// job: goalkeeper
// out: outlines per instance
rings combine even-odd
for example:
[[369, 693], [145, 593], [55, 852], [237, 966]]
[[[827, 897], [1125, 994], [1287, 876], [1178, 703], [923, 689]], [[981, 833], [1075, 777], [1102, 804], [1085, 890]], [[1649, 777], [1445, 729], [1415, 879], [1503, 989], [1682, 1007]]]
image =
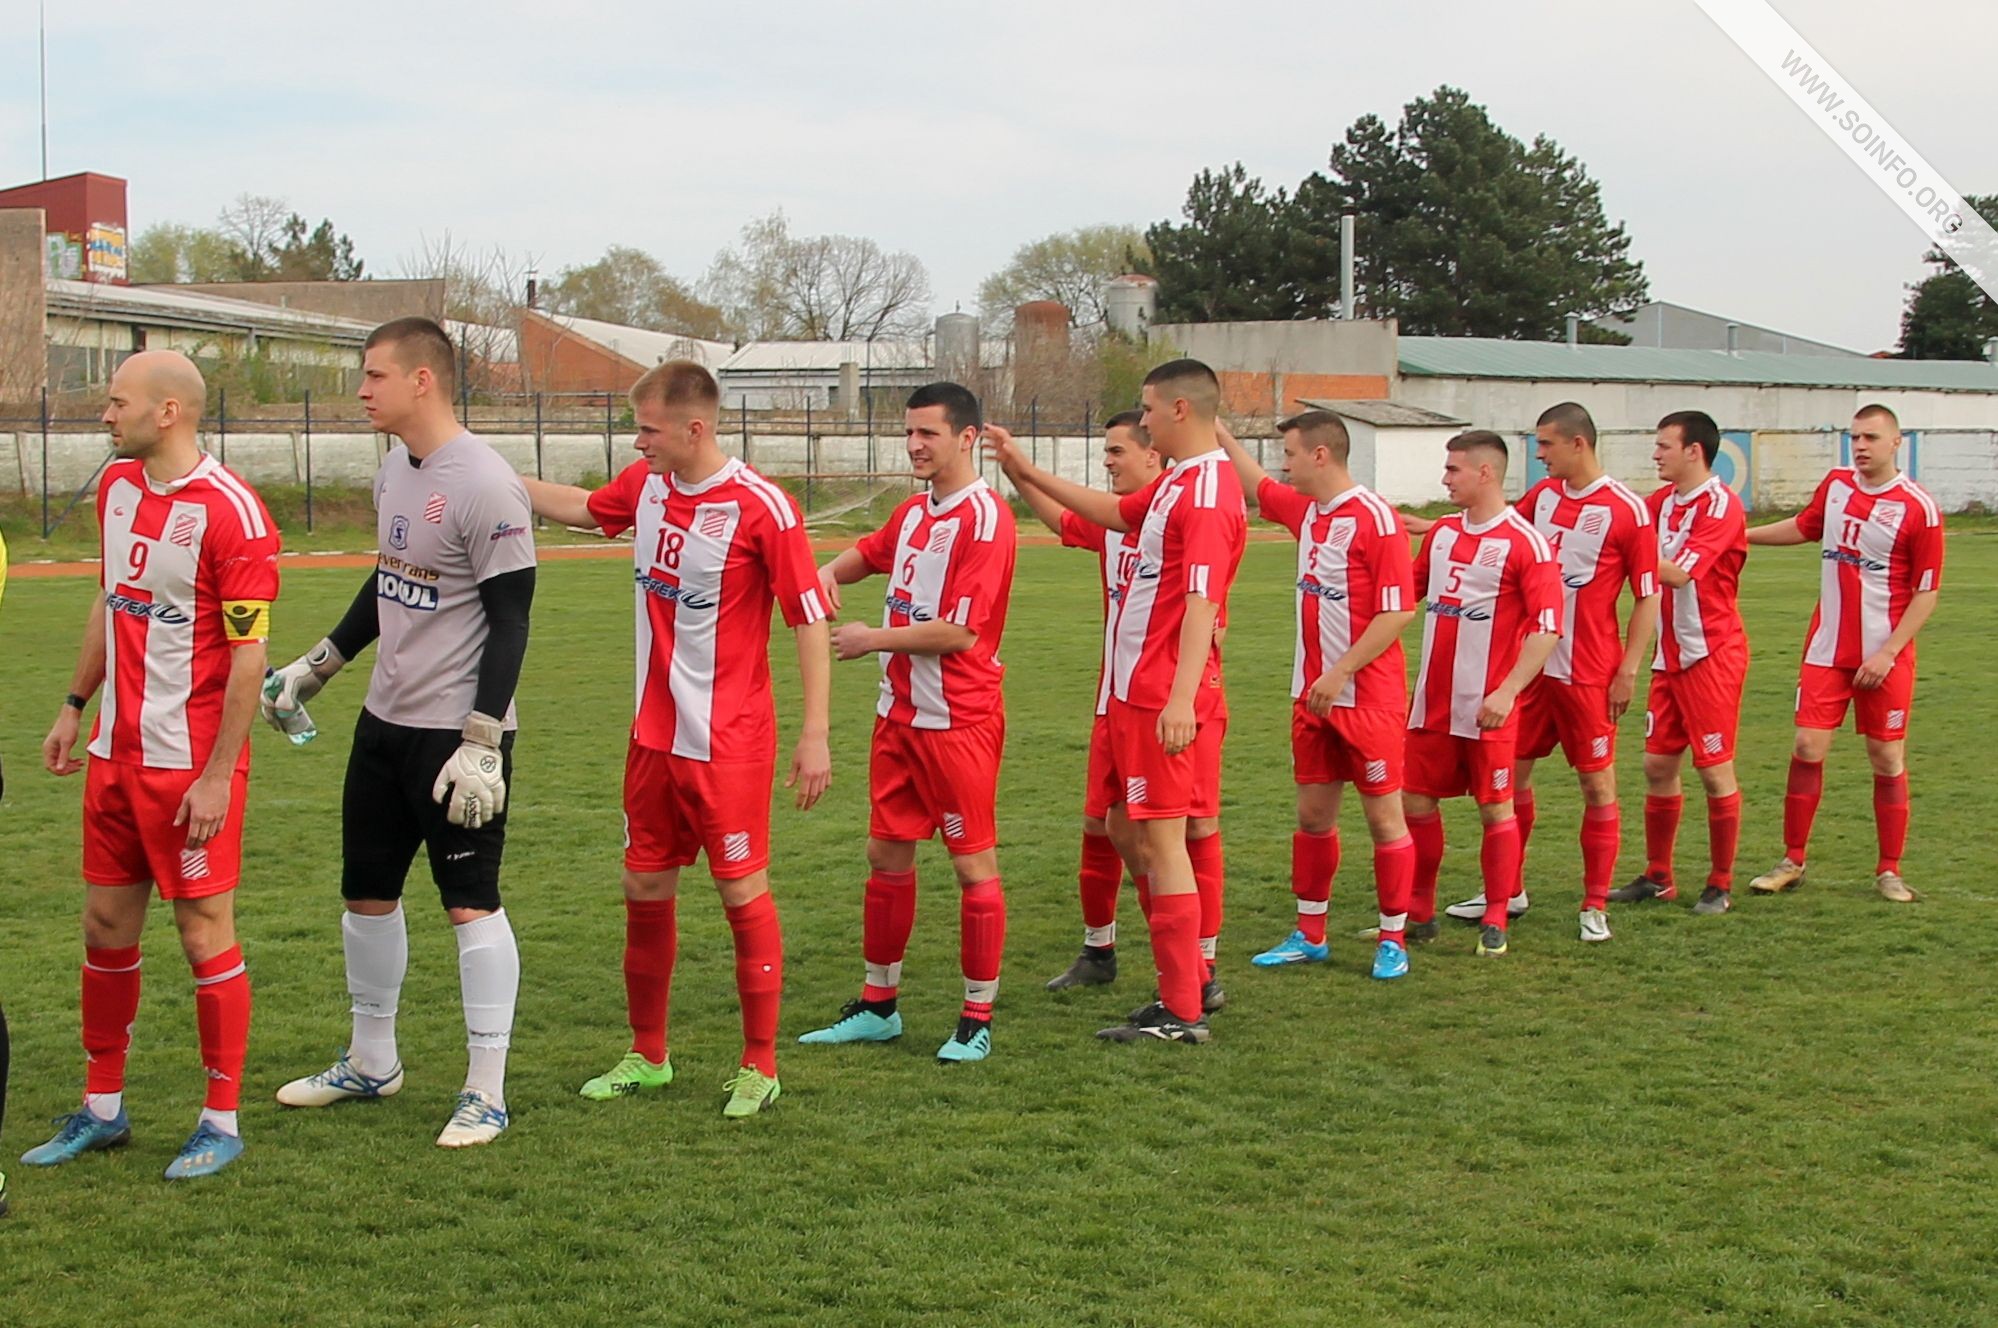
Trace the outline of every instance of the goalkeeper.
[[404, 1084], [394, 1028], [408, 951], [401, 895], [417, 846], [422, 845], [456, 936], [470, 1062], [465, 1085], [437, 1144], [453, 1148], [488, 1143], [507, 1127], [504, 1075], [519, 978], [518, 950], [499, 892], [515, 723], [512, 699], [526, 647], [536, 562], [527, 492], [510, 465], [458, 421], [453, 410], [454, 352], [448, 337], [431, 321], [412, 317], [382, 325], [366, 341], [360, 398], [377, 430], [401, 439], [380, 462], [373, 489], [378, 518], [378, 563], [338, 625], [305, 655], [266, 678], [262, 713], [275, 726], [300, 738], [312, 732], [303, 708], [338, 671], [378, 639], [371, 679], [354, 734], [342, 795], [344, 950], [354, 1029], [347, 1051], [329, 1069], [283, 1085], [276, 1097], [285, 1106], [310, 1107], [394, 1095]]

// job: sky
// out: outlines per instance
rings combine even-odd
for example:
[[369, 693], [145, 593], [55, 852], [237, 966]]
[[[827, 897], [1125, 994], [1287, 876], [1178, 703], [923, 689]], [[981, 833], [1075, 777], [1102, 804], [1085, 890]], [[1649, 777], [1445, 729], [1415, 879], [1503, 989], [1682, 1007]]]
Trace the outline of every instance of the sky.
[[[853, 233], [919, 256], [930, 272], [938, 312], [975, 307], [978, 284], [1026, 241], [1081, 225], [1177, 219], [1193, 174], [1239, 160], [1270, 184], [1295, 185], [1363, 113], [1395, 122], [1404, 104], [1445, 84], [1463, 88], [1515, 137], [1547, 134], [1586, 165], [1659, 298], [1867, 352], [1895, 345], [1906, 285], [1923, 277], [1924, 235], [1687, 0], [1405, 0], [1395, 5], [1273, 0], [970, 4], [767, 0], [758, 5], [410, 0], [246, 7], [207, 0], [48, 6], [49, 174], [91, 170], [127, 178], [132, 234], [160, 221], [206, 224], [238, 193], [273, 195], [351, 235], [371, 274], [390, 276], [437, 238], [533, 259], [545, 277], [620, 244], [650, 250], [680, 277], [696, 279], [748, 221], [781, 207], [798, 234]], [[1998, 192], [1998, 169], [1981, 95], [1998, 37], [1998, 5], [1985, 0], [1776, 0], [1776, 6], [1960, 192]], [[0, 185], [41, 175], [34, 0], [0, 0]]]

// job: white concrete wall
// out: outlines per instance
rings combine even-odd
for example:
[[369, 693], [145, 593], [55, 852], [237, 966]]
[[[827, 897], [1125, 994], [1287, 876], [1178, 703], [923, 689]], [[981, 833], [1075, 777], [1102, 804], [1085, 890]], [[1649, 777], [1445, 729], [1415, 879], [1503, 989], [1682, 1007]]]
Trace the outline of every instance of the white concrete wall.
[[1504, 433], [1531, 433], [1541, 410], [1560, 401], [1577, 401], [1590, 411], [1600, 431], [1653, 430], [1660, 417], [1675, 410], [1698, 409], [1711, 414], [1722, 429], [1789, 430], [1845, 429], [1858, 407], [1875, 401], [1896, 411], [1905, 429], [1998, 429], [1998, 394], [1921, 391], [1880, 391], [1848, 389], [1476, 379], [1404, 376], [1396, 380], [1395, 400], [1469, 420], [1471, 425]]

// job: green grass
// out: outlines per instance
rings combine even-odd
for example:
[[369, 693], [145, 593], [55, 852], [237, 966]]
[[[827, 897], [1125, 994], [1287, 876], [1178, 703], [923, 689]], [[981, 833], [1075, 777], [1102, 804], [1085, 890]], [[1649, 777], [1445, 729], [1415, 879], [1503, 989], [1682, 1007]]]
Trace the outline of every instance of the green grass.
[[[1998, 1146], [1989, 1111], [1997, 891], [1980, 848], [1990, 805], [1977, 769], [1994, 734], [1985, 625], [1998, 605], [1998, 540], [1955, 539], [1943, 609], [1923, 646], [1909, 877], [1929, 902], [1899, 909], [1874, 900], [1868, 774], [1850, 733], [1836, 747], [1807, 889], [1706, 920], [1671, 905], [1617, 913], [1614, 943], [1585, 949], [1572, 936], [1578, 797], [1556, 765], [1546, 767], [1530, 881], [1536, 900], [1504, 962], [1475, 961], [1472, 930], [1453, 926], [1398, 985], [1369, 981], [1364, 833], [1350, 805], [1329, 967], [1263, 974], [1246, 957], [1289, 929], [1289, 549], [1252, 545], [1234, 605], [1226, 825], [1232, 886], [1222, 972], [1232, 999], [1208, 1048], [1105, 1046], [1089, 1036], [1144, 996], [1145, 945], [1127, 896], [1126, 978], [1114, 989], [1055, 999], [1039, 988], [1076, 950], [1075, 821], [1098, 642], [1094, 567], [1080, 554], [1023, 549], [1006, 645], [1012, 705], [1000, 824], [1012, 928], [992, 1061], [947, 1070], [931, 1059], [957, 1013], [956, 925], [945, 860], [930, 846], [898, 1045], [825, 1049], [788, 1046], [856, 990], [871, 665], [836, 668], [835, 788], [817, 812], [776, 811], [776, 885], [789, 946], [783, 1105], [741, 1126], [717, 1115], [738, 1040], [726, 927], [704, 885], [687, 890], [672, 1029], [678, 1080], [661, 1097], [593, 1105], [574, 1090], [623, 1051], [617, 790], [629, 685], [628, 575], [616, 562], [545, 565], [526, 680], [507, 889], [525, 966], [505, 1140], [462, 1156], [432, 1147], [464, 1063], [453, 945], [418, 876], [401, 1027], [409, 1086], [390, 1103], [284, 1114], [269, 1099], [279, 1082], [327, 1063], [347, 1032], [338, 924], [337, 789], [361, 676], [342, 677], [315, 707], [324, 736], [299, 752], [259, 730], [239, 922], [257, 991], [240, 1163], [215, 1181], [169, 1188], [157, 1174], [192, 1124], [201, 1089], [189, 984], [166, 918], [155, 909], [128, 1092], [135, 1144], [49, 1172], [9, 1165], [16, 1214], [0, 1224], [0, 1323], [652, 1324], [656, 1323], [1676, 1325], [1988, 1325], [1997, 1302]], [[33, 753], [65, 687], [86, 581], [18, 581], [6, 600], [0, 743], [12, 775], [0, 826], [0, 984], [15, 1037], [8, 1157], [76, 1101], [78, 784], [41, 775]], [[1756, 552], [1745, 601], [1755, 647], [1742, 745], [1747, 875], [1776, 857], [1795, 660], [1815, 584], [1808, 551]], [[291, 573], [277, 618], [279, 658], [314, 641], [351, 595], [350, 572]], [[1625, 874], [1638, 866], [1638, 720], [1624, 728]], [[1453, 805], [1445, 895], [1476, 878], [1474, 817]], [[795, 686], [782, 639], [774, 652], [788, 720]], [[1705, 852], [1697, 813], [1683, 834], [1682, 863]]]

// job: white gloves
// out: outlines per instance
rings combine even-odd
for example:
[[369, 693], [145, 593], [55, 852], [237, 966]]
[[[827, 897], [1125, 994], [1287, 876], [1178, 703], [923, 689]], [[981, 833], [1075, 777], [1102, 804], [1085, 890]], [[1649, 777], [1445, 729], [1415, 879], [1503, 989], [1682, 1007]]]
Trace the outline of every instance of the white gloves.
[[505, 811], [506, 791], [500, 745], [503, 733], [503, 721], [475, 711], [468, 717], [460, 731], [464, 742], [444, 764], [433, 786], [432, 799], [446, 806], [447, 820], [454, 825], [477, 829]]
[[282, 732], [288, 732], [285, 719], [298, 713], [347, 662], [328, 639], [322, 639], [309, 652], [268, 676], [263, 685], [259, 712], [268, 724]]

